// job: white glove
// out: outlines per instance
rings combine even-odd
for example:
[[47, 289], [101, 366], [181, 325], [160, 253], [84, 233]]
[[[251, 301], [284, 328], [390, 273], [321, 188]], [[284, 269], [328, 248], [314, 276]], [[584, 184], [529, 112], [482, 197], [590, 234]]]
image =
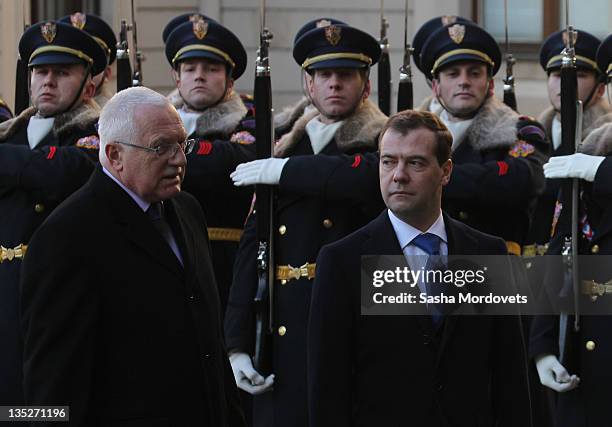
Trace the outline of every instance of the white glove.
[[288, 159], [267, 158], [269, 159], [260, 159], [238, 165], [235, 171], [230, 174], [235, 186], [244, 186], [256, 184], [262, 184], [275, 185], [279, 183], [283, 168]]
[[590, 182], [594, 181], [597, 170], [605, 158], [604, 156], [594, 156], [581, 153], [576, 153], [571, 155], [551, 157], [548, 162], [543, 167], [545, 178], [579, 178]]
[[261, 394], [272, 389], [274, 381], [274, 373], [265, 378], [254, 369], [250, 356], [248, 354], [241, 352], [236, 352], [229, 355], [229, 358], [237, 387], [253, 395]]
[[546, 354], [536, 357], [535, 362], [541, 384], [557, 392], [567, 392], [579, 386], [580, 378], [575, 375], [570, 376], [564, 366], [560, 364], [556, 356], [551, 354]]

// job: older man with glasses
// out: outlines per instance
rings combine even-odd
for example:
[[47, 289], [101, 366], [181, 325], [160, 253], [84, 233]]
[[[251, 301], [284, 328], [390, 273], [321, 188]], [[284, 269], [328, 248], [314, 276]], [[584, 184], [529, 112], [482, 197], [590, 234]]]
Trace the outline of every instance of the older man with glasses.
[[196, 199], [181, 190], [186, 164], [186, 154], [193, 146], [174, 107], [162, 95], [143, 87], [125, 89], [113, 97], [102, 110], [99, 123], [101, 167], [97, 168], [88, 183], [57, 209], [33, 237], [23, 271], [21, 306], [24, 347], [24, 379], [26, 403], [30, 405], [70, 405], [70, 425], [107, 425], [140, 426], [177, 425], [244, 426], [244, 420], [238, 405], [237, 390], [222, 339], [219, 302], [210, 256], [210, 248], [204, 215]]

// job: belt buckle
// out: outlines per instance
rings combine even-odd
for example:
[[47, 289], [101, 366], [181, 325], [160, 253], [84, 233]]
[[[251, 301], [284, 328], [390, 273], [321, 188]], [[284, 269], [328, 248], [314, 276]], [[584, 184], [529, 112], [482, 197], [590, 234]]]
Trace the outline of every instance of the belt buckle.
[[586, 294], [590, 297], [593, 302], [597, 300], [601, 296], [605, 295], [606, 291], [605, 285], [599, 283], [594, 280], [590, 280], [583, 282], [586, 286]]
[[304, 263], [303, 265], [299, 267], [301, 277], [308, 277], [308, 263]]
[[299, 267], [294, 267], [289, 264], [288, 263], [288, 267], [289, 271], [288, 274], [288, 278], [291, 279], [299, 280], [301, 276], [301, 272]]
[[303, 277], [308, 277], [308, 263], [306, 263], [299, 267], [294, 267], [289, 264], [288, 267], [289, 271], [288, 275], [289, 279], [293, 279], [298, 280]]
[[600, 297], [604, 295], [606, 292], [605, 286], [603, 284], [593, 281], [592, 284], [593, 293]]

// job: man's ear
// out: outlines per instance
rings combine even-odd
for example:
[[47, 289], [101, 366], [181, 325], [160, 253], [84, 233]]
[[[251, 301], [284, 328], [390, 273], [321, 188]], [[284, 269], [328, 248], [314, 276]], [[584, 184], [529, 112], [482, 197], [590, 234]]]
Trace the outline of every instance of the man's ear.
[[314, 83], [314, 72], [312, 75], [309, 73], [305, 71], [304, 73], [303, 71], [304, 77], [305, 85], [310, 98], [312, 98], [314, 93], [314, 87], [313, 89]]
[[109, 66], [107, 66], [104, 72], [104, 77], [106, 80], [110, 80], [112, 76], [112, 68]]
[[443, 163], [441, 167], [443, 172], [442, 181], [441, 180], [442, 186], [446, 186], [449, 183], [452, 172], [453, 166], [452, 160], [448, 159], [447, 161]]
[[495, 87], [494, 79], [491, 77], [489, 80], [489, 85], [487, 95], [487, 97], [493, 97], [494, 95], [494, 85]]
[[173, 79], [175, 82], [176, 87], [179, 88], [180, 86], [180, 72], [178, 69], [179, 66], [180, 68], [180, 63], [177, 68], [172, 68], [171, 73], [171, 75]]
[[434, 77], [431, 81], [432, 97], [433, 95], [436, 99], [439, 95], [438, 93], [439, 89], [439, 79], [436, 77]]
[[82, 99], [83, 101], [87, 101], [91, 99], [95, 96], [96, 88], [96, 86], [91, 76], [89, 76], [83, 88], [82, 95]]
[[118, 172], [123, 170], [123, 152], [119, 145], [114, 143], [107, 143], [104, 147], [104, 151], [110, 165], [113, 170]]
[[234, 86], [234, 79], [228, 76], [227, 79], [227, 92], [230, 93]]
[[597, 83], [597, 88], [593, 97], [594, 98], [598, 100], [600, 98], [605, 94], [606, 84], [602, 82], [598, 82], [600, 83]]
[[365, 85], [362, 102], [363, 101], [364, 101], [368, 98], [371, 93], [371, 83], [370, 79], [368, 79], [365, 84]]

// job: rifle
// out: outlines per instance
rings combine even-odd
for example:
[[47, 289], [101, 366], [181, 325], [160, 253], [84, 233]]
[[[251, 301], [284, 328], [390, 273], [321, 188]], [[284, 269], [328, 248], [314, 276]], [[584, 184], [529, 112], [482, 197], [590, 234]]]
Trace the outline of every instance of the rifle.
[[[561, 78], [561, 145], [559, 149], [559, 155], [567, 155], [575, 153], [581, 137], [579, 133], [581, 125], [582, 107], [577, 95], [577, 89], [576, 58], [574, 45], [578, 34], [569, 23], [568, 12], [569, 6], [566, 1], [566, 8], [567, 34], [566, 46], [562, 53]], [[571, 288], [574, 300], [574, 331], [579, 332], [579, 308], [580, 288], [578, 264], [579, 251], [578, 246], [578, 232], [579, 220], [578, 216], [579, 198], [579, 179], [565, 179], [561, 189], [563, 211], [561, 220], [563, 224], [563, 230], [567, 229], [568, 217], [571, 217], [571, 233], [565, 236], [562, 252], [566, 271], [565, 276], [566, 280], [565, 288]], [[567, 313], [562, 313], [560, 321], [560, 350], [562, 363], [564, 358], [571, 357], [565, 350], [567, 342]]]
[[[28, 58], [23, 59], [18, 55], [16, 66], [16, 75], [14, 107], [15, 116], [18, 116], [21, 112], [29, 107], [30, 101], [28, 79], [29, 74], [28, 71]], [[26, 16], [25, 4], [24, 2], [23, 15], [23, 27], [25, 32], [30, 25], [27, 23]]]
[[389, 26], [388, 22], [383, 14], [384, 10], [384, 0], [381, 0], [380, 13], [380, 24], [381, 22], [380, 38], [379, 42], [382, 53], [378, 65], [378, 104], [381, 111], [386, 115], [390, 115], [391, 91], [391, 77], [389, 53], [389, 44], [387, 36], [387, 29]]
[[137, 28], [134, 9], [134, 0], [131, 0], [131, 13], [132, 21], [131, 25], [132, 37], [134, 56], [134, 66], [132, 80], [132, 87], [142, 86], [143, 79], [142, 78], [142, 66], [141, 64], [144, 59], [142, 52], [138, 49], [137, 32]]
[[505, 33], [505, 44], [506, 76], [504, 80], [504, 103], [517, 112], [517, 102], [515, 92], [515, 82], [513, 74], [513, 67], [516, 62], [516, 60], [510, 52], [509, 46], [508, 27], [508, 0], [504, 0], [504, 11]]
[[403, 63], [400, 69], [400, 74], [398, 92], [398, 97], [397, 112], [409, 109], [413, 109], [413, 90], [411, 66], [411, 56], [414, 50], [414, 49], [408, 41], [407, 35], [408, 15], [408, 0], [405, 0], [404, 31], [404, 52]]
[[[135, 17], [134, 0], [131, 0], [131, 22], [129, 25], [125, 20], [121, 19], [121, 26], [119, 36], [119, 41], [117, 44], [117, 92], [129, 87], [142, 86], [142, 62], [144, 59], [142, 52], [138, 49], [137, 28]], [[135, 54], [132, 62], [130, 58], [130, 53], [127, 33], [132, 32], [132, 49]], [[133, 70], [131, 64], [133, 63], [134, 65]]]
[[119, 41], [116, 46], [117, 50], [116, 59], [117, 57], [117, 92], [132, 86], [132, 71], [130, 61], [130, 55], [127, 36], [128, 26], [127, 21], [122, 19], [119, 36]]
[[[275, 277], [274, 244], [274, 192], [272, 186], [257, 184], [255, 190], [256, 194], [257, 230], [258, 251], [257, 258], [258, 284], [254, 301], [255, 311], [255, 341], [253, 361], [255, 369], [263, 375], [268, 375], [272, 370], [271, 344], [273, 329], [273, 310], [274, 294], [273, 289]], [[273, 36], [265, 25], [265, 0], [261, 0], [261, 13], [260, 43], [257, 52], [254, 93], [256, 129], [256, 150], [258, 159], [268, 158], [272, 157], [274, 140], [273, 132], [272, 99], [269, 58], [269, 43]]]

